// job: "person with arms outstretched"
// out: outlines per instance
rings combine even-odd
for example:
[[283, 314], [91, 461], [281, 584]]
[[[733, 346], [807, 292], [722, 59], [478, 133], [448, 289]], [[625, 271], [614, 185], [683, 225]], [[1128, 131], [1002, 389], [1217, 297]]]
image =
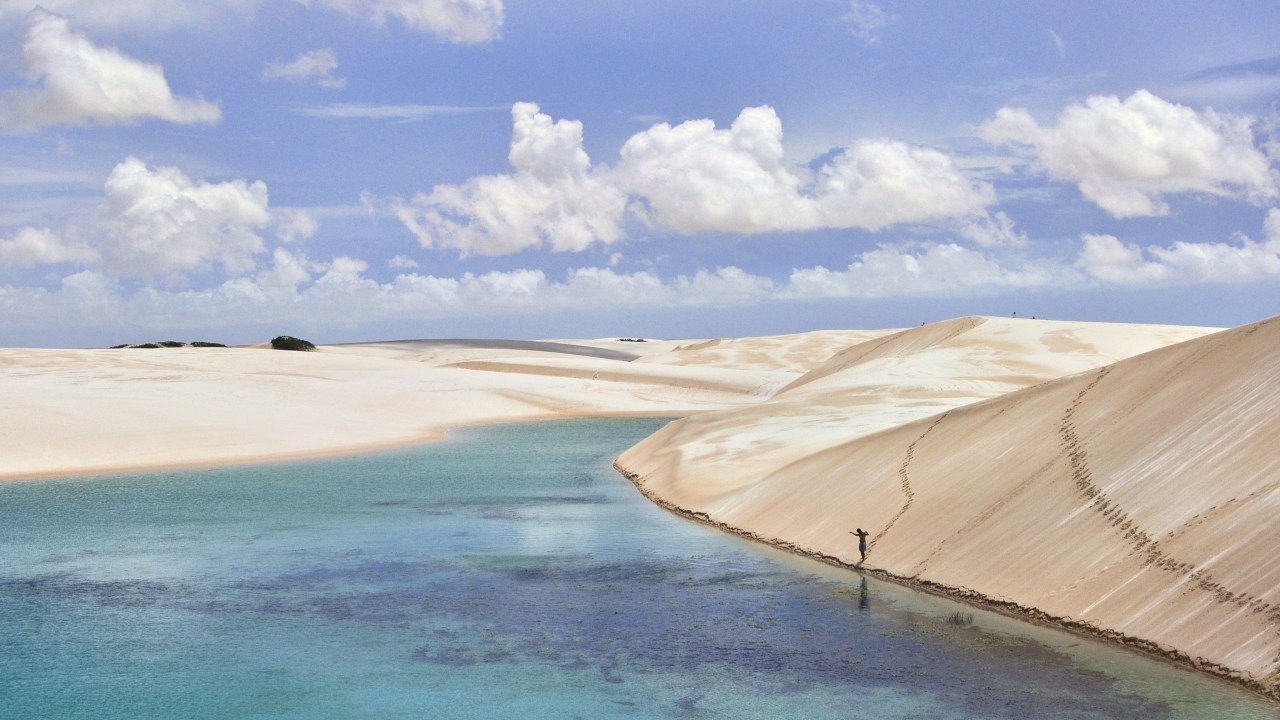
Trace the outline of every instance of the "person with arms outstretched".
[[859, 564], [865, 561], [865, 559], [867, 548], [867, 538], [870, 534], [859, 527], [850, 533], [856, 535], [859, 540], [859, 550], [861, 557]]

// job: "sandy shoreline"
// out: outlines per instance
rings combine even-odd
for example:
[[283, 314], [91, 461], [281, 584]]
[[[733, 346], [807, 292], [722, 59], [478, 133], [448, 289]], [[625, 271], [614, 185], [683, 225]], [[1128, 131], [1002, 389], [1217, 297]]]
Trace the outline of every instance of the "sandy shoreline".
[[304, 353], [252, 348], [113, 350], [56, 350], [0, 349], [0, 393], [6, 400], [0, 416], [0, 480], [306, 458], [414, 444], [440, 438], [451, 429], [476, 425], [553, 418], [608, 416], [673, 416], [755, 402], [792, 376], [766, 371], [645, 364], [586, 354], [600, 349], [581, 345], [566, 352], [501, 347], [487, 341], [473, 346], [391, 342], [327, 347]]
[[[1280, 319], [1195, 338], [977, 401], [953, 403], [958, 387], [941, 396], [920, 377], [909, 379], [903, 369], [913, 355], [962, 344], [988, 322], [895, 341], [911, 350], [891, 356], [907, 395], [924, 387], [917, 401], [934, 406], [901, 424], [858, 423], [877, 408], [855, 403], [842, 424], [815, 412], [806, 421], [787, 390], [758, 406], [703, 415], [674, 423], [620, 456], [618, 465], [649, 497], [726, 529], [845, 566], [854, 565], [858, 552], [847, 531], [860, 525], [873, 533], [865, 568], [880, 576], [976, 601], [1163, 655], [1276, 698], [1280, 650], [1280, 573], [1267, 561], [1280, 539], [1274, 509], [1280, 502], [1280, 422], [1274, 412], [1280, 401]], [[852, 374], [844, 383], [824, 378], [793, 386], [802, 389], [828, 384], [806, 407], [849, 398], [885, 358], [863, 348], [855, 361], [833, 375]], [[826, 446], [796, 453], [793, 442], [776, 448], [750, 441], [778, 413], [811, 432], [826, 426]], [[890, 402], [877, 411], [899, 419], [905, 409]], [[725, 428], [739, 427], [736, 447], [728, 444]]]
[[1127, 636], [1112, 630], [1054, 615], [1010, 601], [993, 598], [968, 588], [954, 587], [893, 573], [883, 569], [845, 561], [840, 558], [801, 547], [782, 539], [765, 537], [751, 531], [714, 520], [705, 513], [677, 506], [646, 489], [638, 475], [615, 461], [614, 468], [624, 478], [633, 484], [645, 498], [669, 512], [727, 533], [834, 567], [992, 611], [1021, 621], [1065, 631], [1093, 639], [1116, 644], [1189, 670], [1207, 673], [1280, 704], [1280, 696], [1273, 687], [1259, 682], [1246, 674], [1199, 658], [1194, 658], [1175, 648], [1161, 646], [1141, 638]]
[[[0, 481], [318, 458], [438, 441], [456, 428], [547, 419], [634, 416], [680, 417], [620, 456], [615, 465], [646, 497], [675, 512], [824, 562], [1130, 646], [1231, 680], [1273, 698], [1280, 698], [1280, 573], [1267, 559], [1279, 543], [1280, 436], [1280, 320], [1229, 329], [960, 317], [908, 330], [829, 331], [759, 338], [694, 340], [410, 341], [324, 346], [308, 354], [261, 349], [53, 350], [1, 349]], [[859, 568], [848, 531], [860, 525], [873, 533], [867, 563]]]
[[448, 428], [419, 436], [387, 441], [293, 452], [201, 460], [184, 460], [148, 465], [104, 465], [100, 467], [87, 466], [69, 470], [50, 470], [27, 474], [0, 474], [0, 483], [48, 480], [92, 478], [106, 475], [160, 473], [196, 469], [279, 463], [301, 462], [351, 456], [410, 448], [428, 443], [447, 442], [456, 431], [488, 426], [553, 420], [664, 417], [675, 417], [671, 413], [654, 411], [650, 412], [564, 414], [553, 417], [541, 417], [482, 420], [466, 423], [457, 423]]

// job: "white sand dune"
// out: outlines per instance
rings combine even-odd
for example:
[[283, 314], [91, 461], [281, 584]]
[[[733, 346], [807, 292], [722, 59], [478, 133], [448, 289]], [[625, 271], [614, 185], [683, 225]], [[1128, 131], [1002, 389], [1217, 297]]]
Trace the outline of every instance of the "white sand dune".
[[735, 339], [724, 338], [695, 342], [685, 342], [660, 353], [647, 354], [637, 362], [735, 369], [754, 369], [804, 373], [841, 351], [864, 342], [898, 332], [894, 330], [818, 331], [796, 334]]
[[703, 414], [682, 420], [651, 440], [652, 447], [661, 448], [660, 459], [671, 464], [664, 473], [682, 501], [707, 500], [734, 491], [777, 468], [837, 444], [1046, 381], [1110, 363], [1121, 358], [1205, 334], [1213, 329], [968, 317], [902, 331], [849, 347], [800, 377], [765, 404], [736, 411]]
[[[1280, 568], [1272, 559], [1280, 534], [1280, 318], [1193, 339], [1020, 390], [996, 394], [991, 367], [1024, 357], [1031, 373], [1000, 382], [1029, 384], [1034, 373], [1102, 360], [1115, 343], [1094, 343], [1120, 328], [1076, 326], [1070, 343], [1054, 343], [1058, 358], [1028, 358], [1014, 346], [993, 347], [985, 339], [961, 360], [946, 351], [929, 362], [938, 374], [930, 380], [903, 370], [912, 357], [965, 343], [965, 334], [995, 325], [1001, 336], [1014, 333], [1025, 350], [1031, 324], [1015, 331], [1009, 322], [989, 319], [966, 332], [950, 333], [970, 320], [940, 324], [927, 339], [904, 336], [851, 349], [762, 405], [680, 420], [621, 456], [618, 463], [650, 497], [723, 526], [813, 555], [851, 564], [859, 559], [851, 529], [862, 526], [873, 534], [866, 569], [1001, 605], [1152, 649], [1235, 678], [1276, 697], [1280, 678]], [[825, 447], [806, 454], [773, 449], [720, 432], [734, 422], [758, 439], [775, 433], [757, 431], [758, 424], [789, 422], [830, 438]], [[826, 417], [794, 416], [797, 393], [816, 393], [810, 404], [847, 402], [848, 429], [841, 431]], [[1196, 330], [1134, 328], [1119, 334], [1125, 352], [1141, 349], [1140, 334], [1157, 344]], [[878, 373], [886, 389], [894, 371], [901, 391], [885, 394], [918, 398], [919, 408], [867, 400]], [[868, 413], [882, 417], [881, 426], [860, 417]], [[769, 418], [777, 404], [786, 419]], [[741, 474], [726, 478], [726, 463]]]
[[[764, 370], [724, 370], [631, 363], [615, 351], [584, 344], [477, 341], [407, 341], [325, 346], [314, 352], [283, 352], [264, 347], [85, 350], [0, 349], [0, 438], [0, 478], [257, 460], [345, 452], [438, 438], [450, 428], [480, 423], [602, 415], [681, 415], [761, 401], [796, 375]], [[668, 351], [676, 343], [653, 343], [655, 352]]]
[[535, 359], [487, 360], [465, 361], [447, 364], [443, 367], [534, 376], [544, 376], [619, 383], [662, 386], [696, 392], [716, 392], [753, 397], [763, 401], [794, 379], [793, 373], [774, 371], [632, 363], [615, 363], [608, 365], [595, 361], [572, 358], [539, 358]]
[[470, 360], [486, 357], [506, 357], [515, 354], [532, 357], [583, 356], [605, 359], [631, 361], [641, 356], [628, 346], [599, 343], [595, 344], [567, 341], [532, 341], [445, 339], [425, 339], [352, 343], [320, 347], [321, 351], [399, 359], [407, 359], [436, 364], [441, 364], [460, 359]]
[[866, 570], [1154, 649], [1280, 697], [1280, 575], [1269, 555], [1280, 543], [1280, 418], [1280, 319], [1223, 332], [1209, 328], [963, 318], [900, 331], [833, 331], [761, 338], [700, 340], [408, 341], [325, 346], [310, 354], [255, 348], [92, 350], [0, 349], [0, 479], [245, 461], [352, 451], [437, 438], [451, 428], [480, 423], [601, 415], [684, 415], [619, 458], [618, 465], [653, 500], [737, 532], [846, 565], [857, 560], [855, 526], [873, 533]]

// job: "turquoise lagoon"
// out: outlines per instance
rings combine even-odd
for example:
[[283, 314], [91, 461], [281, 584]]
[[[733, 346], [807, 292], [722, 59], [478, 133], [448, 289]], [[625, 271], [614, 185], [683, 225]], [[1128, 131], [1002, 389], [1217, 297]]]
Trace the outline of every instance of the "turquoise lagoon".
[[0, 718], [1018, 718], [1280, 718], [1278, 707], [1224, 683], [1097, 642], [1023, 623], [781, 553], [673, 516], [650, 504], [609, 467], [612, 457], [661, 425], [655, 420], [588, 420], [469, 429], [446, 442], [400, 451], [320, 461], [0, 484]]

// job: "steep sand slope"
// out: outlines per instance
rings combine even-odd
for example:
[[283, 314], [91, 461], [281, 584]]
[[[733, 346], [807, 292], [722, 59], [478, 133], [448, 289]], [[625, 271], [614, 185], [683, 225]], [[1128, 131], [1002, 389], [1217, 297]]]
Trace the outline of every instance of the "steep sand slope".
[[[686, 436], [678, 424], [622, 455], [618, 464], [646, 493], [663, 502], [767, 540], [850, 564], [857, 560], [856, 543], [848, 531], [859, 525], [873, 533], [867, 569], [1024, 609], [1104, 634], [1122, 637], [1244, 681], [1273, 695], [1280, 693], [1280, 569], [1271, 556], [1280, 544], [1280, 415], [1280, 318], [1170, 346], [1107, 366], [857, 437], [739, 479], [728, 491], [703, 492], [703, 453], [685, 456]], [[768, 403], [741, 413], [753, 417], [768, 410]]]
[[761, 406], [691, 416], [662, 431], [645, 446], [663, 449], [664, 481], [683, 498], [708, 500], [751, 483], [774, 469], [839, 443], [1010, 392], [1214, 331], [1208, 328], [965, 317], [906, 330], [849, 347], [802, 376]]

